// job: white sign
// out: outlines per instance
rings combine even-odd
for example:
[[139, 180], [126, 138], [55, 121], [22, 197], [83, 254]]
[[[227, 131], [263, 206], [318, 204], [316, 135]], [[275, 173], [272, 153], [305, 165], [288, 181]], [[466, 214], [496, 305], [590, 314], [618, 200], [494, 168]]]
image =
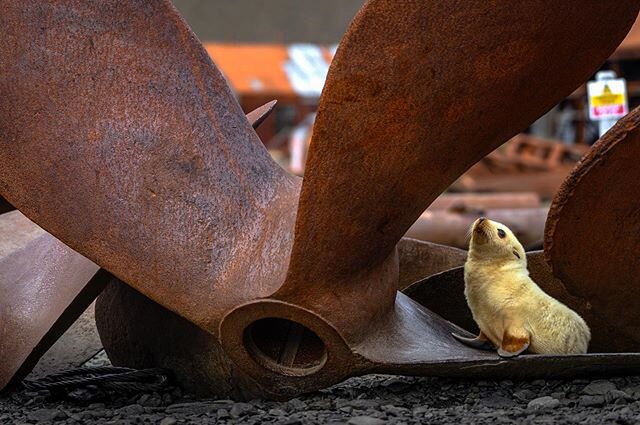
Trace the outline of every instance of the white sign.
[[594, 121], [615, 120], [623, 117], [629, 113], [626, 79], [612, 79], [610, 80], [596, 81], [588, 83], [588, 91], [590, 119]]

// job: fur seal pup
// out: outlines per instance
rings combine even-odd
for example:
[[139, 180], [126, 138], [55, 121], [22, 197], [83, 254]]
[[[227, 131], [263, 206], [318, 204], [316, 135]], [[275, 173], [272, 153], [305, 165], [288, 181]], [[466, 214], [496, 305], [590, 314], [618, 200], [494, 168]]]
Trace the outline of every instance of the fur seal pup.
[[516, 356], [528, 349], [531, 353], [546, 354], [579, 354], [586, 353], [591, 336], [587, 324], [577, 313], [545, 293], [530, 277], [527, 268], [527, 259], [524, 249], [510, 229], [500, 223], [481, 218], [472, 225], [469, 253], [464, 269], [465, 287], [465, 295], [475, 321], [481, 330], [475, 339], [466, 338], [453, 334], [460, 342], [473, 347], [486, 349], [498, 347], [498, 354], [503, 357], [511, 357]]

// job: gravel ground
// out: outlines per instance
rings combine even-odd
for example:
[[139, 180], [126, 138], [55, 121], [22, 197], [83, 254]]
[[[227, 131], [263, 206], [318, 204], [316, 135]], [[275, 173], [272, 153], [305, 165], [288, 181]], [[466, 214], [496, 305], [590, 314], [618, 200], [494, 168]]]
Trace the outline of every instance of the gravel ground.
[[197, 400], [177, 388], [168, 388], [162, 393], [138, 394], [106, 394], [95, 391], [77, 390], [65, 398], [55, 398], [48, 391], [32, 392], [17, 392], [0, 398], [0, 424], [49, 423], [86, 424], [129, 424], [148, 423], [166, 425], [185, 423], [203, 424], [224, 423], [293, 425], [298, 424], [338, 424], [363, 425], [432, 423], [437, 424], [506, 424], [510, 423], [527, 424], [571, 423], [588, 424], [640, 424], [640, 377], [631, 377], [597, 380], [510, 382], [469, 381], [372, 375], [353, 379], [330, 389], [286, 402], [253, 401], [248, 403], [236, 403], [226, 400]]

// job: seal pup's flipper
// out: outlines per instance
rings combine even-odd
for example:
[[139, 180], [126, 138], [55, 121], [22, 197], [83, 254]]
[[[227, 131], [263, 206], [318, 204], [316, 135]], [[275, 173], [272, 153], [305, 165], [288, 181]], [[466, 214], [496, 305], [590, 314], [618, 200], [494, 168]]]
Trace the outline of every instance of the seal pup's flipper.
[[474, 338], [468, 338], [452, 332], [451, 335], [457, 340], [463, 344], [470, 347], [482, 350], [491, 351], [495, 349], [494, 345], [481, 331], [478, 336]]
[[530, 342], [530, 335], [524, 329], [510, 329], [505, 329], [501, 345], [498, 350], [498, 354], [502, 357], [506, 358], [515, 357], [523, 353], [529, 348]]

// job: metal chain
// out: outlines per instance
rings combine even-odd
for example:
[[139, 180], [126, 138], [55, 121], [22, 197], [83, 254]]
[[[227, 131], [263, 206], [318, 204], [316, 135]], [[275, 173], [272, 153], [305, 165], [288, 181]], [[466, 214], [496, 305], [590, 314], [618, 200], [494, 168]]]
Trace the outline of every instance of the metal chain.
[[150, 369], [140, 370], [118, 367], [98, 367], [94, 368], [78, 368], [51, 375], [38, 380], [23, 380], [23, 388], [32, 391], [61, 389], [66, 391], [89, 386], [96, 386], [105, 389], [112, 390], [135, 391], [143, 392], [160, 390], [166, 387], [170, 375], [169, 371], [162, 369]]

